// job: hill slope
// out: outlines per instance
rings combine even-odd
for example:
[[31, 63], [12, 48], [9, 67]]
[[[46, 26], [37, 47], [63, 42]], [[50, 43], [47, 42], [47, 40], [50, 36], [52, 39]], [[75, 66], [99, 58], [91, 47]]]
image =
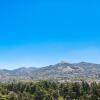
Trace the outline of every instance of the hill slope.
[[54, 65], [50, 65], [45, 67], [39, 68], [29, 67], [31, 68], [25, 68], [23, 67], [18, 69], [12, 70], [0, 70], [0, 80], [3, 81], [7, 81], [15, 79], [20, 80], [70, 80], [87, 79], [85, 80], [92, 79], [98, 79], [99, 81], [100, 77], [100, 64], [88, 63], [87, 62], [73, 63], [59, 62], [61, 63], [58, 63]]

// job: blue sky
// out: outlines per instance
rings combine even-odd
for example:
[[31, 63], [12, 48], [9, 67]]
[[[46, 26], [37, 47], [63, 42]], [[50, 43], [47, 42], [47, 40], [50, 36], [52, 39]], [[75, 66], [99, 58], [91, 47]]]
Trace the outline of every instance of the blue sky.
[[0, 3], [0, 68], [2, 69], [6, 68], [8, 69], [12, 69], [25, 66], [28, 67], [32, 66], [39, 67], [45, 66], [50, 64], [54, 64], [60, 61], [60, 60], [64, 60], [68, 62], [76, 62], [85, 61], [97, 63], [100, 63], [100, 9], [100, 1], [98, 0], [9, 0], [11, 1], [5, 0], [1, 0]]

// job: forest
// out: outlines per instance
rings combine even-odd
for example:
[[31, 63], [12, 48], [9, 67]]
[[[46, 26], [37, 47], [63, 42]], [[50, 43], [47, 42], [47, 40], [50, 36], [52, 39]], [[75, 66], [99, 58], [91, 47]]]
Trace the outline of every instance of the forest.
[[17, 82], [13, 81], [15, 82], [1, 83], [0, 84], [0, 100], [100, 100], [100, 83], [96, 83], [96, 82], [89, 83], [84, 81], [78, 82], [70, 82], [62, 83], [50, 81], [46, 81], [32, 82]]

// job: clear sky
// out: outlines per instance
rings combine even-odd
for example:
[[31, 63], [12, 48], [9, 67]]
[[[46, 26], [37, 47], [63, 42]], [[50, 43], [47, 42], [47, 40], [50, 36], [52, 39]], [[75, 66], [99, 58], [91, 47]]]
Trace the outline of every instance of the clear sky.
[[68, 62], [74, 62], [87, 61], [91, 62], [100, 63], [100, 0], [1, 0], [0, 3], [0, 68], [2, 69], [6, 68], [8, 69], [12, 69], [25, 66], [27, 67], [30, 66], [36, 67], [40, 67], [59, 62], [60, 60], [64, 60]]

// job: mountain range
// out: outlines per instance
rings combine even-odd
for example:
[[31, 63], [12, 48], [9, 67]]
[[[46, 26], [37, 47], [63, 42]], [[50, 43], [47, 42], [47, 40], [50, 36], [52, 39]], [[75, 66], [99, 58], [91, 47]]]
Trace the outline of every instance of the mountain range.
[[86, 62], [74, 63], [69, 63], [62, 61], [61, 62], [56, 64], [47, 66], [40, 68], [31, 67], [27, 68], [23, 67], [18, 69], [10, 70], [4, 69], [0, 70], [0, 81], [2, 82], [14, 80], [29, 80], [33, 81], [44, 80], [54, 80], [59, 81], [78, 80], [84, 79], [85, 80], [100, 80], [100, 64], [90, 63]]

